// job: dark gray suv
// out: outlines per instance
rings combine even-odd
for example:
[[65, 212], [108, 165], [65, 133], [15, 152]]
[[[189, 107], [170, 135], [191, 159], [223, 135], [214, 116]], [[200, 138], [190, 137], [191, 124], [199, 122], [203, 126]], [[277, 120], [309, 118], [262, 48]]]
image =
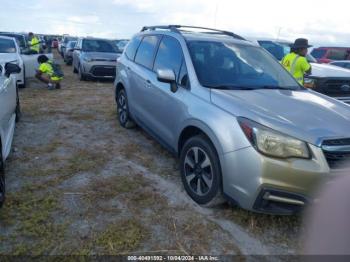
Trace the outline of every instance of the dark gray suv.
[[304, 205], [313, 200], [312, 193], [316, 186], [324, 180], [329, 180], [345, 168], [345, 160], [350, 159], [350, 106], [332, 98], [304, 88], [282, 67], [274, 57], [265, 50], [230, 32], [201, 28], [193, 28], [181, 26], [145, 27], [142, 32], [133, 37], [118, 61], [115, 85], [117, 107], [120, 125], [131, 128], [134, 122], [143, 128], [167, 148], [180, 158], [180, 168], [184, 187], [192, 199], [201, 205], [211, 205], [220, 202], [222, 196], [246, 209], [261, 212], [284, 214], [290, 214], [300, 210]]

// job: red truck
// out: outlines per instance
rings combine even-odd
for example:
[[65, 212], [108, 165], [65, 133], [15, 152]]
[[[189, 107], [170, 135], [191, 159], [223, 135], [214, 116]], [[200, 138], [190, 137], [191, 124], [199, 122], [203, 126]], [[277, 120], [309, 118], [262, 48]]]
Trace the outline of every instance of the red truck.
[[333, 61], [342, 60], [350, 60], [350, 47], [320, 47], [312, 50], [311, 55], [316, 58], [319, 63], [329, 63]]

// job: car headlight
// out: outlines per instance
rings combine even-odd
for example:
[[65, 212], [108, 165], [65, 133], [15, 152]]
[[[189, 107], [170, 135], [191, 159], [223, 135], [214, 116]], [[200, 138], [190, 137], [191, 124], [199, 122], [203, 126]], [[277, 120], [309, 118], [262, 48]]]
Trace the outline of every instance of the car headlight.
[[248, 139], [256, 150], [263, 154], [273, 157], [280, 158], [297, 158], [310, 159], [311, 157], [310, 151], [308, 145], [304, 142], [259, 124], [255, 122], [245, 118], [238, 118], [238, 121], [243, 131]]
[[311, 78], [307, 77], [305, 77], [304, 80], [304, 87], [307, 88], [314, 89], [316, 86], [316, 79]]
[[88, 62], [92, 62], [93, 60], [93, 59], [89, 57], [85, 57], [84, 56], [83, 61]]

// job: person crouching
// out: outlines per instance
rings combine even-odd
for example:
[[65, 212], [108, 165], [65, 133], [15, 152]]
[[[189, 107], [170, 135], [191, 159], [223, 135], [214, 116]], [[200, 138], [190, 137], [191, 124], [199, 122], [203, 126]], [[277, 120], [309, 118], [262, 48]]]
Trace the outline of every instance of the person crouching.
[[46, 83], [49, 86], [47, 86], [49, 90], [56, 89], [60, 89], [61, 87], [60, 81], [61, 82], [63, 78], [64, 77], [54, 71], [54, 66], [55, 66], [52, 61], [50, 61], [48, 57], [45, 55], [39, 55], [37, 60], [39, 64], [39, 67], [36, 74], [36, 78], [42, 82]]

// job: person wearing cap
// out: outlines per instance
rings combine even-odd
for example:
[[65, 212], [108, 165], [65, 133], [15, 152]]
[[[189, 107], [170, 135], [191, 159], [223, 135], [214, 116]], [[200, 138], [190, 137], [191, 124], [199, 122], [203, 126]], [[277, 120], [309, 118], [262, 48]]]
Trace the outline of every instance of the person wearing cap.
[[28, 34], [29, 38], [29, 43], [30, 53], [34, 54], [38, 54], [40, 51], [40, 42], [38, 38], [31, 32]]
[[311, 74], [311, 66], [308, 62], [306, 58], [306, 56], [308, 52], [308, 48], [313, 46], [308, 44], [308, 40], [303, 38], [300, 38], [295, 40], [294, 44], [291, 45], [291, 52], [284, 57], [281, 62], [281, 63], [292, 75], [301, 85], [304, 85], [304, 75], [307, 74]]

